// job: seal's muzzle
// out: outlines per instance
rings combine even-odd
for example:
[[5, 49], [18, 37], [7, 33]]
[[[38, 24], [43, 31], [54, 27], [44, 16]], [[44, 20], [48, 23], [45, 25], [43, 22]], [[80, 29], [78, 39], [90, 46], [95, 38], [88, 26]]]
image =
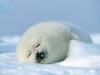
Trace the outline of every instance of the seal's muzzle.
[[47, 53], [48, 52], [43, 51], [41, 52], [37, 52], [36, 55], [36, 60], [37, 62], [41, 62], [45, 57], [46, 59]]

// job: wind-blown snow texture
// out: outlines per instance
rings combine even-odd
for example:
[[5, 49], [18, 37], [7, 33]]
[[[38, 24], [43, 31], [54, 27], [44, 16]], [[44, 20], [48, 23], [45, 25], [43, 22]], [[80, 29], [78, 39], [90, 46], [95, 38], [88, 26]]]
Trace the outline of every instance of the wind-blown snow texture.
[[[83, 42], [72, 40], [70, 46], [71, 46], [70, 49], [71, 54], [69, 56], [71, 57], [69, 57], [64, 61], [58, 63], [52, 64], [34, 64], [30, 63], [26, 64], [24, 63], [18, 62], [16, 58], [15, 47], [16, 44], [19, 39], [19, 36], [17, 36], [9, 37], [11, 36], [1, 37], [0, 40], [1, 38], [0, 43], [1, 41], [0, 46], [0, 75], [98, 75], [100, 74], [100, 38], [99, 34], [95, 34], [95, 37], [93, 34], [92, 37], [95, 44], [88, 44]], [[12, 42], [9, 42], [9, 40], [12, 40]], [[79, 51], [77, 52], [77, 54], [75, 50]], [[95, 45], [98, 44], [99, 44], [99, 45]], [[74, 52], [73, 50], [74, 48]], [[83, 56], [80, 56], [81, 55]]]

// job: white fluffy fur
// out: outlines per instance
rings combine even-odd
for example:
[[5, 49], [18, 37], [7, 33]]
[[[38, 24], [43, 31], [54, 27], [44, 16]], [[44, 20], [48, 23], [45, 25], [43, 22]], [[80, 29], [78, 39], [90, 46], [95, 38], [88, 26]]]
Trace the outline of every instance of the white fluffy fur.
[[[29, 28], [21, 38], [18, 44], [17, 49], [17, 55], [19, 60], [23, 62], [30, 62], [37, 63], [36, 60], [35, 54], [37, 51], [41, 51], [44, 50], [48, 52], [47, 58], [40, 62], [41, 63], [52, 63], [60, 61], [66, 58], [68, 54], [68, 49], [70, 41], [70, 40], [74, 39], [82, 41], [89, 42], [91, 43], [91, 39], [88, 34], [83, 31], [79, 28], [70, 23], [63, 22], [49, 21], [47, 22], [42, 22], [32, 26], [32, 27]], [[27, 54], [29, 50], [33, 50], [33, 51], [30, 57], [27, 57]], [[35, 48], [32, 47], [34, 46], [38, 43], [42, 44], [40, 46], [40, 47], [35, 49]]]

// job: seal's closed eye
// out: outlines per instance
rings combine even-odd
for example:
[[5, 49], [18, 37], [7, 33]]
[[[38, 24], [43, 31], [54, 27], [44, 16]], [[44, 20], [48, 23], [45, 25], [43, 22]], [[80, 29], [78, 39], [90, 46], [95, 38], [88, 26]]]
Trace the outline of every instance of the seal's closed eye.
[[[32, 50], [29, 50], [27, 54], [27, 58], [28, 56], [29, 58], [32, 53]], [[35, 46], [32, 46], [36, 48], [40, 46], [40, 43]]]
[[41, 44], [37, 44], [35, 48], [39, 47], [40, 45]]
[[30, 50], [29, 49], [27, 57], [30, 57], [31, 53], [32, 54]]
[[37, 44], [32, 46], [35, 48], [36, 48], [40, 46], [40, 43]]

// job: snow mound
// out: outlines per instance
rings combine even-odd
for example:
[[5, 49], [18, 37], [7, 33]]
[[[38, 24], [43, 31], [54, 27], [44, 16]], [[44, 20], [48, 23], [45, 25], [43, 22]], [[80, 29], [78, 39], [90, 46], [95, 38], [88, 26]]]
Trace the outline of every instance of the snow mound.
[[[78, 41], [74, 40], [72, 40], [69, 47], [70, 51], [69, 57], [67, 58], [63, 61], [58, 63], [52, 64], [37, 64], [27, 63], [23, 63], [19, 62], [16, 58], [15, 46], [17, 43], [20, 37], [21, 36], [13, 36], [1, 37], [0, 40], [0, 75], [99, 75], [100, 73], [100, 40], [99, 42], [100, 36], [96, 35], [94, 37], [94, 35], [92, 36], [93, 42], [96, 44], [92, 44]], [[13, 41], [8, 41], [11, 40]]]
[[94, 33], [96, 34], [91, 34], [91, 37], [94, 43], [100, 45], [100, 33]]
[[[15, 57], [16, 54], [14, 53], [3, 53], [5, 54], [0, 54], [1, 59], [0, 60], [0, 75], [86, 75], [84, 74], [89, 75], [99, 75], [100, 73], [100, 67], [94, 67], [96, 68], [90, 67], [92, 68], [86, 67], [81, 67], [75, 66], [68, 64], [70, 65], [69, 67], [67, 63], [67, 66], [62, 66], [61, 63], [62, 65], [62, 61], [59, 65], [59, 63], [53, 64], [30, 64], [32, 63], [28, 64], [30, 63], [27, 64], [18, 62]], [[75, 62], [77, 63], [73, 63], [75, 64], [79, 64], [80, 63]], [[85, 64], [80, 64], [82, 65], [83, 65]], [[100, 59], [100, 56], [99, 57]], [[99, 63], [100, 65], [100, 62]]]

